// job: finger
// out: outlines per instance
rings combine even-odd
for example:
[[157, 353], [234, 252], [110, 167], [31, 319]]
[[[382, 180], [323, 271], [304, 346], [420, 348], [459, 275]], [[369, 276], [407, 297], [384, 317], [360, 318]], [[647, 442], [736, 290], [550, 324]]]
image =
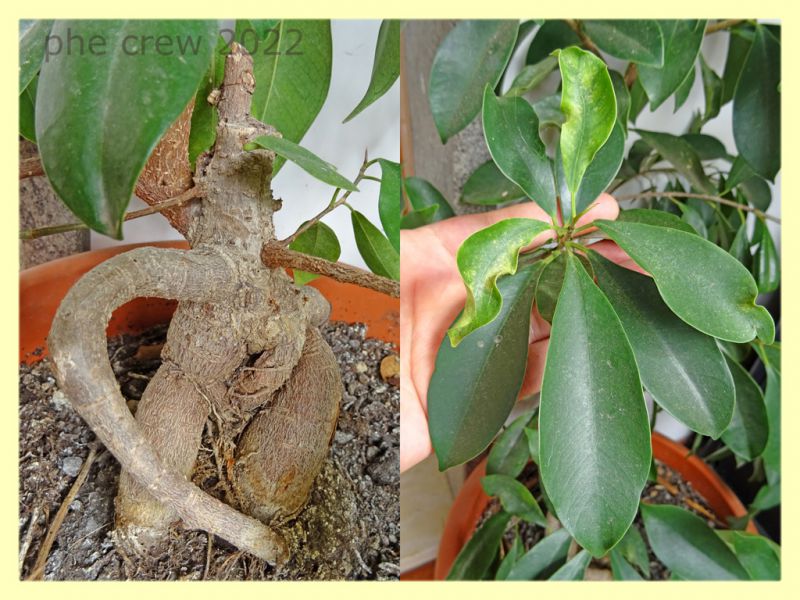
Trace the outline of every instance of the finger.
[[408, 389], [401, 381], [400, 425], [402, 433], [400, 441], [400, 471], [402, 472], [412, 467], [423, 460], [433, 452], [428, 430], [427, 418], [413, 389]]
[[[618, 216], [620, 211], [618, 202], [610, 195], [606, 193], [602, 193], [592, 204], [588, 210], [577, 220], [576, 227], [580, 227], [599, 219], [610, 220], [615, 220]], [[591, 227], [586, 230], [586, 232], [596, 231], [596, 227]]]
[[533, 343], [529, 347], [526, 369], [522, 385], [519, 396], [521, 398], [527, 397], [540, 391], [544, 372], [547, 350], [549, 342], [549, 338], [545, 338]]

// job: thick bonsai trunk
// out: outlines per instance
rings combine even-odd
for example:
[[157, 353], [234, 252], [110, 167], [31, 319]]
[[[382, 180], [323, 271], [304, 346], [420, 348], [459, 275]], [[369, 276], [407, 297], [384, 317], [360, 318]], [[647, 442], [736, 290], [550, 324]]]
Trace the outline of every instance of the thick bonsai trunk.
[[[200, 209], [188, 214], [185, 230], [193, 249], [186, 252], [147, 248], [116, 256], [84, 276], [65, 297], [52, 326], [49, 343], [59, 383], [82, 416], [124, 467], [117, 504], [117, 539], [139, 552], [161, 539], [178, 519], [189, 528], [202, 528], [272, 563], [286, 558], [286, 545], [274, 527], [301, 510], [324, 460], [334, 430], [342, 392], [337, 364], [316, 328], [327, 319], [329, 307], [315, 289], [295, 287], [282, 268], [266, 268], [261, 261], [261, 247], [275, 239], [271, 213], [278, 208], [269, 188], [274, 154], [264, 151], [245, 152], [242, 145], [257, 136], [276, 132], [248, 116], [254, 82], [250, 57], [237, 47], [227, 58], [225, 79], [219, 102], [220, 124], [213, 154], [199, 158], [195, 182], [205, 193]], [[113, 309], [139, 295], [179, 299], [162, 354], [163, 364], [143, 396], [134, 421], [118, 389], [105, 352], [105, 326]], [[231, 491], [230, 506], [207, 495], [190, 482], [204, 424], [210, 415], [216, 423], [218, 448]], [[156, 183], [165, 182], [163, 165], [152, 171], [160, 174]]]

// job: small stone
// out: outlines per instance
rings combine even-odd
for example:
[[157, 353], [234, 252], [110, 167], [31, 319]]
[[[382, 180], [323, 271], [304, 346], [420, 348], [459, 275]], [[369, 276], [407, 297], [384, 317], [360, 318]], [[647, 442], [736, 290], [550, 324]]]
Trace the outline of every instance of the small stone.
[[83, 464], [83, 460], [78, 457], [72, 456], [63, 459], [61, 467], [61, 471], [65, 474], [71, 477], [75, 477], [79, 472]]
[[334, 436], [335, 443], [340, 444], [345, 444], [353, 440], [353, 435], [349, 433], [337, 430]]
[[71, 406], [69, 401], [65, 395], [61, 390], [55, 390], [51, 398], [50, 403], [53, 407], [59, 410], [63, 408], [67, 408]]
[[400, 368], [399, 359], [396, 354], [390, 354], [381, 361], [380, 370], [381, 378], [385, 381], [395, 386], [399, 384], [399, 378]]
[[365, 373], [368, 371], [368, 367], [365, 362], [358, 361], [360, 362], [355, 363], [354, 368], [357, 373]]
[[396, 450], [387, 452], [381, 460], [371, 463], [367, 468], [368, 475], [377, 483], [383, 485], [393, 484], [399, 480], [399, 456]]

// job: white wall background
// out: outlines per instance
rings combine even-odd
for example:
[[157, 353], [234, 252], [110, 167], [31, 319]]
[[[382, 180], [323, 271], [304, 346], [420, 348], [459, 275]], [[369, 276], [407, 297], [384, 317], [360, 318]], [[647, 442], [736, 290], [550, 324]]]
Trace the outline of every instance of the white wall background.
[[[337, 167], [340, 173], [352, 180], [356, 176], [366, 149], [371, 158], [381, 157], [399, 162], [399, 82], [383, 96], [345, 125], [342, 121], [360, 101], [369, 84], [380, 20], [333, 20], [332, 25], [333, 62], [329, 94], [319, 115], [301, 142], [303, 146]], [[283, 200], [283, 208], [275, 216], [278, 238], [287, 237], [305, 220], [321, 211], [329, 201], [334, 189], [310, 176], [292, 163], [286, 163], [273, 181], [274, 194]], [[136, 242], [181, 239], [160, 214], [125, 222], [124, 227], [124, 240], [120, 242], [92, 232], [91, 244], [93, 249]], [[341, 262], [365, 267], [354, 242], [349, 209], [340, 207], [322, 219], [337, 232], [342, 247]], [[377, 208], [379, 182], [364, 181], [359, 184], [360, 192], [351, 194], [349, 203], [380, 227]], [[146, 206], [141, 200], [134, 198], [128, 210], [135, 210]], [[380, 165], [373, 165], [368, 172], [380, 178]]]

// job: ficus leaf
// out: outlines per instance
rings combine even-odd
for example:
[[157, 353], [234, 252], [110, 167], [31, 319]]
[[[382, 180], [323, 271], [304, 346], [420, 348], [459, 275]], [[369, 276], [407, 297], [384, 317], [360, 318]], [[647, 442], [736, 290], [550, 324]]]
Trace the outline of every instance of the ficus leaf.
[[516, 184], [546, 212], [553, 216], [556, 211], [555, 188], [551, 163], [545, 152], [545, 147], [538, 135], [539, 122], [533, 108], [525, 99], [513, 97], [505, 98], [497, 98], [491, 88], [487, 86], [485, 90], [482, 113], [484, 134], [491, 156], [502, 173], [510, 180]]
[[[734, 342], [746, 342], [758, 337], [769, 344], [774, 340], [775, 330], [774, 323], [768, 311], [755, 303], [758, 290], [755, 281], [745, 267], [721, 248], [697, 236], [675, 229], [631, 222], [616, 222], [599, 220], [594, 223], [625, 250], [637, 264], [652, 275], [662, 297], [672, 311], [691, 326], [711, 336]], [[694, 265], [690, 270], [684, 265]]]
[[628, 121], [630, 117], [631, 103], [630, 91], [625, 82], [623, 75], [617, 71], [611, 70], [609, 72], [614, 90], [615, 94], [617, 109], [617, 122], [622, 128], [625, 135], [627, 135]]
[[381, 24], [377, 40], [370, 82], [363, 98], [355, 108], [345, 119], [345, 124], [382, 96], [390, 89], [399, 76], [400, 72], [400, 21], [385, 19]]
[[531, 413], [525, 413], [514, 420], [498, 437], [491, 449], [487, 458], [486, 475], [494, 475], [499, 474], [516, 477], [521, 473], [528, 461], [529, 456], [527, 439], [525, 433], [526, 426], [531, 420]]
[[692, 146], [683, 138], [668, 133], [640, 130], [636, 130], [644, 141], [656, 150], [662, 157], [673, 165], [678, 172], [687, 178], [692, 186], [706, 194], [716, 194], [717, 190], [706, 174], [700, 161]]
[[188, 151], [190, 163], [194, 166], [198, 156], [212, 147], [216, 139], [216, 131], [218, 123], [218, 112], [215, 106], [211, 105], [208, 100], [209, 96], [213, 90], [219, 88], [223, 80], [225, 59], [228, 49], [223, 36], [218, 36], [216, 46], [212, 56], [212, 60], [195, 96], [195, 104], [192, 114], [189, 138], [189, 146]]
[[19, 97], [19, 133], [26, 139], [36, 144], [35, 121], [35, 115], [36, 93], [38, 82], [38, 77], [34, 77]]
[[715, 533], [729, 546], [752, 580], [759, 581], [770, 580], [777, 581], [781, 579], [780, 557], [773, 542], [762, 536], [742, 531], [726, 530], [720, 530]]
[[620, 210], [617, 221], [626, 222], [642, 223], [662, 227], [668, 227], [680, 230], [692, 234], [698, 233], [690, 225], [675, 215], [661, 210], [645, 209], [634, 209]]
[[427, 393], [429, 427], [432, 444], [442, 470], [472, 459], [486, 448], [506, 421], [516, 401], [523, 381], [527, 360], [529, 329], [534, 284], [540, 265], [536, 263], [511, 276], [503, 278], [497, 283], [502, 300], [500, 312], [492, 322], [479, 329], [455, 348], [444, 338], [437, 354], [435, 367]]
[[677, 112], [685, 103], [689, 96], [694, 85], [696, 77], [696, 70], [694, 66], [687, 74], [685, 78], [675, 92], [675, 104], [673, 112]]
[[438, 206], [429, 206], [419, 210], [410, 210], [407, 214], [402, 216], [400, 224], [400, 229], [413, 229], [427, 225], [435, 222], [438, 210]]
[[396, 280], [400, 278], [399, 254], [385, 235], [360, 212], [354, 210], [350, 213], [356, 244], [360, 254], [369, 268], [376, 274]]
[[726, 357], [727, 363], [734, 381], [736, 392], [735, 408], [732, 419], [728, 428], [722, 435], [722, 441], [738, 456], [744, 460], [749, 461], [761, 455], [766, 446], [769, 433], [769, 425], [762, 390], [746, 370], [738, 363]]
[[602, 50], [612, 55], [622, 59], [638, 63], [661, 67], [664, 61], [664, 40], [658, 21], [641, 19], [633, 20], [616, 19], [612, 20], [584, 20], [582, 23], [591, 40]]
[[708, 121], [718, 115], [720, 111], [721, 105], [723, 83], [721, 79], [706, 62], [702, 54], [700, 54], [700, 62], [705, 101], [705, 107], [703, 117], [704, 122]]
[[654, 552], [661, 562], [682, 579], [693, 580], [748, 580], [748, 574], [727, 546], [701, 518], [684, 509], [669, 505], [652, 505], [643, 503], [640, 507], [648, 539]]
[[436, 128], [443, 143], [467, 126], [480, 111], [486, 85], [494, 89], [504, 70], [515, 44], [519, 22], [515, 20], [461, 20], [450, 32], [438, 48], [431, 69], [428, 97]]
[[582, 550], [550, 577], [549, 580], [554, 581], [576, 581], [583, 580], [586, 570], [592, 558], [591, 554], [586, 550]]
[[412, 176], [404, 178], [403, 185], [412, 208], [417, 211], [425, 211], [431, 207], [437, 207], [432, 221], [438, 221], [455, 216], [453, 209], [438, 189], [428, 181], [419, 177]]
[[[341, 248], [335, 232], [327, 224], [320, 222], [316, 222], [289, 244], [289, 248], [293, 250], [332, 261], [337, 261], [341, 253]], [[304, 285], [318, 277], [318, 275], [294, 269], [294, 280], [297, 285]]]
[[525, 192], [520, 187], [510, 180], [502, 173], [493, 160], [489, 160], [474, 171], [462, 188], [461, 202], [469, 204], [482, 205], [496, 205], [514, 202], [526, 198]]
[[722, 78], [723, 82], [723, 89], [721, 97], [721, 104], [723, 105], [732, 100], [741, 70], [747, 57], [752, 41], [752, 36], [749, 38], [741, 34], [739, 30], [733, 29], [729, 35], [729, 39], [725, 65]]
[[762, 224], [762, 230], [761, 241], [755, 255], [755, 272], [759, 293], [768, 293], [777, 289], [780, 284], [780, 259], [772, 236], [767, 226]]
[[766, 446], [762, 454], [763, 461], [768, 483], [772, 485], [780, 484], [781, 464], [781, 377], [780, 372], [768, 364], [766, 368], [767, 380], [764, 401], [767, 413], [768, 428], [769, 432]]
[[36, 75], [40, 68], [45, 55], [45, 45], [54, 21], [50, 20], [30, 20], [24, 19], [19, 21], [19, 84], [18, 88], [20, 94], [25, 90]]
[[706, 160], [723, 159], [730, 160], [731, 158], [720, 140], [712, 136], [705, 134], [696, 134], [688, 133], [681, 136], [681, 138], [688, 142], [695, 152], [700, 160]]
[[378, 207], [380, 220], [387, 237], [398, 252], [400, 251], [400, 242], [399, 235], [402, 204], [401, 189], [401, 168], [399, 163], [380, 158], [379, 162], [382, 174], [379, 195]]
[[577, 258], [570, 253], [563, 285], [553, 320], [541, 392], [539, 424], [540, 450], [540, 471], [543, 485], [564, 527], [594, 556], [602, 556], [621, 539], [634, 519], [651, 461], [650, 430], [635, 359], [621, 324], [611, 305], [583, 268]]
[[610, 553], [610, 560], [613, 577], [615, 581], [640, 581], [644, 579], [623, 556], [619, 550], [615, 546]]
[[624, 557], [626, 561], [635, 566], [643, 573], [649, 577], [650, 565], [648, 550], [643, 538], [639, 530], [636, 526], [631, 526], [621, 541], [611, 552], [617, 551]]
[[683, 322], [664, 304], [652, 279], [614, 264], [595, 252], [590, 252], [589, 256], [600, 286], [620, 319], [635, 356], [643, 385], [652, 395], [661, 407], [693, 430], [717, 439], [728, 426], [733, 415], [735, 394], [734, 384], [724, 358], [714, 339], [703, 334]]
[[[154, 147], [193, 97], [211, 59], [217, 32], [216, 21], [196, 21], [65, 20], [54, 23], [52, 33], [66, 39], [67, 33], [87, 39], [99, 36], [106, 40], [107, 51], [101, 56], [62, 51], [42, 64], [38, 87], [36, 111], [36, 132], [42, 164], [50, 182], [57, 194], [82, 221], [96, 231], [119, 239], [122, 234], [122, 219], [140, 173]], [[186, 44], [186, 52], [163, 54], [145, 50], [142, 34], [146, 32], [151, 40], [164, 36]]]
[[502, 298], [496, 284], [499, 276], [516, 273], [518, 257], [520, 250], [532, 243], [537, 236], [549, 229], [549, 225], [539, 220], [520, 218], [504, 219], [473, 234], [464, 241], [457, 252], [457, 264], [467, 290], [467, 297], [464, 311], [447, 333], [454, 348], [470, 333], [492, 321], [499, 314], [502, 304]]
[[517, 531], [511, 547], [498, 568], [495, 576], [495, 580], [500, 581], [505, 580], [516, 562], [520, 558], [524, 552], [524, 547], [518, 531]]
[[513, 477], [501, 474], [486, 475], [481, 480], [482, 486], [487, 495], [498, 497], [504, 510], [509, 513], [533, 524], [544, 527], [548, 524], [545, 516], [528, 488]]
[[616, 118], [616, 101], [614, 91], [608, 71], [603, 61], [591, 53], [576, 47], [571, 47], [559, 52], [558, 56], [562, 79], [561, 111], [567, 116], [561, 132], [560, 144], [566, 183], [573, 197], [577, 193], [585, 172], [592, 160], [611, 134]]
[[579, 45], [581, 41], [576, 32], [563, 20], [546, 20], [539, 28], [530, 44], [526, 58], [526, 64], [534, 64], [539, 62], [552, 53], [554, 50], [573, 45]]
[[559, 568], [566, 558], [572, 538], [567, 530], [562, 528], [557, 530], [544, 538], [535, 545], [529, 551], [519, 558], [507, 576], [507, 580], [530, 580], [547, 578]]
[[481, 580], [488, 570], [498, 550], [500, 542], [511, 515], [502, 511], [492, 516], [477, 529], [458, 554], [447, 576], [447, 580]]
[[557, 59], [552, 56], [548, 56], [541, 61], [532, 65], [526, 65], [515, 78], [511, 86], [503, 95], [507, 97], [516, 96], [520, 96], [532, 90], [545, 80], [556, 67], [558, 63]]

